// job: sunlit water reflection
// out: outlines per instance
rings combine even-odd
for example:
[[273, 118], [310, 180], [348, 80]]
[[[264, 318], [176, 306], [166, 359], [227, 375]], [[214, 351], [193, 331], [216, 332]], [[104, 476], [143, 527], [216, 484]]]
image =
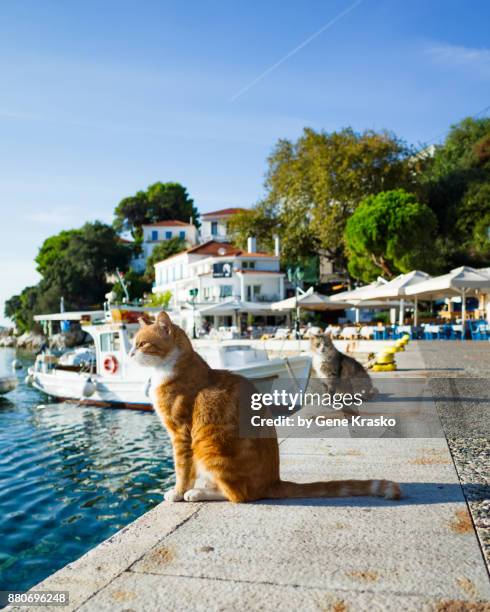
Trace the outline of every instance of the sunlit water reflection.
[[[74, 560], [161, 501], [163, 497], [162, 492], [172, 481], [173, 471], [170, 442], [156, 415], [152, 413], [77, 406], [70, 404], [50, 402], [47, 397], [24, 384], [25, 369], [17, 373], [20, 383], [15, 391], [0, 399], [0, 590], [27, 589], [67, 563]], [[11, 365], [15, 355], [12, 349], [0, 349], [0, 376], [12, 374]], [[30, 357], [18, 355], [26, 367]]]

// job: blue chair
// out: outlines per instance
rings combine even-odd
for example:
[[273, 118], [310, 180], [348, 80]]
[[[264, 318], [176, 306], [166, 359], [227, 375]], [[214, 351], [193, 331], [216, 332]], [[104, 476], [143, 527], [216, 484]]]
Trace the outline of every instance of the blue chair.
[[470, 332], [472, 340], [479, 341], [485, 341], [489, 339], [489, 332], [487, 323], [484, 321], [470, 321]]
[[424, 328], [424, 336], [426, 340], [432, 340], [436, 339], [440, 340], [442, 339], [446, 339], [444, 325], [440, 325], [426, 324]]
[[444, 324], [442, 327], [440, 334], [441, 335], [441, 339], [446, 340], [451, 340], [452, 328], [450, 324]]
[[462, 326], [450, 325], [450, 339], [453, 340], [460, 340], [462, 339]]
[[409, 334], [411, 339], [412, 337], [413, 339], [413, 328], [409, 325], [400, 325], [395, 327], [394, 335], [393, 337], [397, 339], [402, 338], [405, 334]]

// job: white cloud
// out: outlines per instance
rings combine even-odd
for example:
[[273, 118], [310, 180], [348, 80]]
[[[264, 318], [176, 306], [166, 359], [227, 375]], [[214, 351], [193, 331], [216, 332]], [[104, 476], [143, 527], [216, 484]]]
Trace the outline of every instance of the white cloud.
[[447, 66], [451, 68], [460, 68], [467, 69], [485, 78], [490, 78], [490, 49], [484, 48], [476, 48], [457, 45], [453, 45], [446, 43], [436, 43], [429, 45], [426, 49], [426, 53], [430, 56], [434, 63]]

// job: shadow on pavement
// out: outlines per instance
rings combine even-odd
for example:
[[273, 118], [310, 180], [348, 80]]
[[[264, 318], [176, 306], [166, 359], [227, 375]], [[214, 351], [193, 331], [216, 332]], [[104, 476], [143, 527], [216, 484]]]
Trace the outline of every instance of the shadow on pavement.
[[404, 497], [400, 500], [388, 500], [376, 497], [323, 498], [301, 499], [267, 500], [262, 500], [254, 503], [265, 505], [317, 506], [348, 507], [377, 507], [390, 506], [442, 504], [452, 502], [464, 502], [465, 498], [459, 483], [440, 483], [428, 482], [424, 483], [408, 482], [400, 482]]

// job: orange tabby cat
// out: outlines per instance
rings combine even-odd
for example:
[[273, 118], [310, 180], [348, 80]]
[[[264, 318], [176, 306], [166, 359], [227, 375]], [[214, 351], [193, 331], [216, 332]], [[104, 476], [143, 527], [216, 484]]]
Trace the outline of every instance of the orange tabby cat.
[[[384, 480], [354, 480], [304, 483], [281, 481], [279, 470], [279, 449], [276, 437], [260, 438], [239, 438], [239, 411], [240, 397], [249, 396], [254, 390], [252, 383], [246, 379], [229, 371], [211, 369], [194, 350], [185, 332], [171, 321], [166, 313], [161, 312], [153, 325], [140, 320], [141, 327], [136, 335], [131, 355], [140, 364], [153, 369], [150, 392], [155, 409], [168, 431], [173, 445], [176, 476], [176, 486], [165, 493], [165, 499], [172, 501], [228, 500], [232, 502], [246, 502], [266, 498], [334, 497], [360, 495], [383, 496], [388, 499], [398, 499], [400, 495], [399, 484]], [[197, 476], [206, 478], [205, 487], [196, 487]]]

